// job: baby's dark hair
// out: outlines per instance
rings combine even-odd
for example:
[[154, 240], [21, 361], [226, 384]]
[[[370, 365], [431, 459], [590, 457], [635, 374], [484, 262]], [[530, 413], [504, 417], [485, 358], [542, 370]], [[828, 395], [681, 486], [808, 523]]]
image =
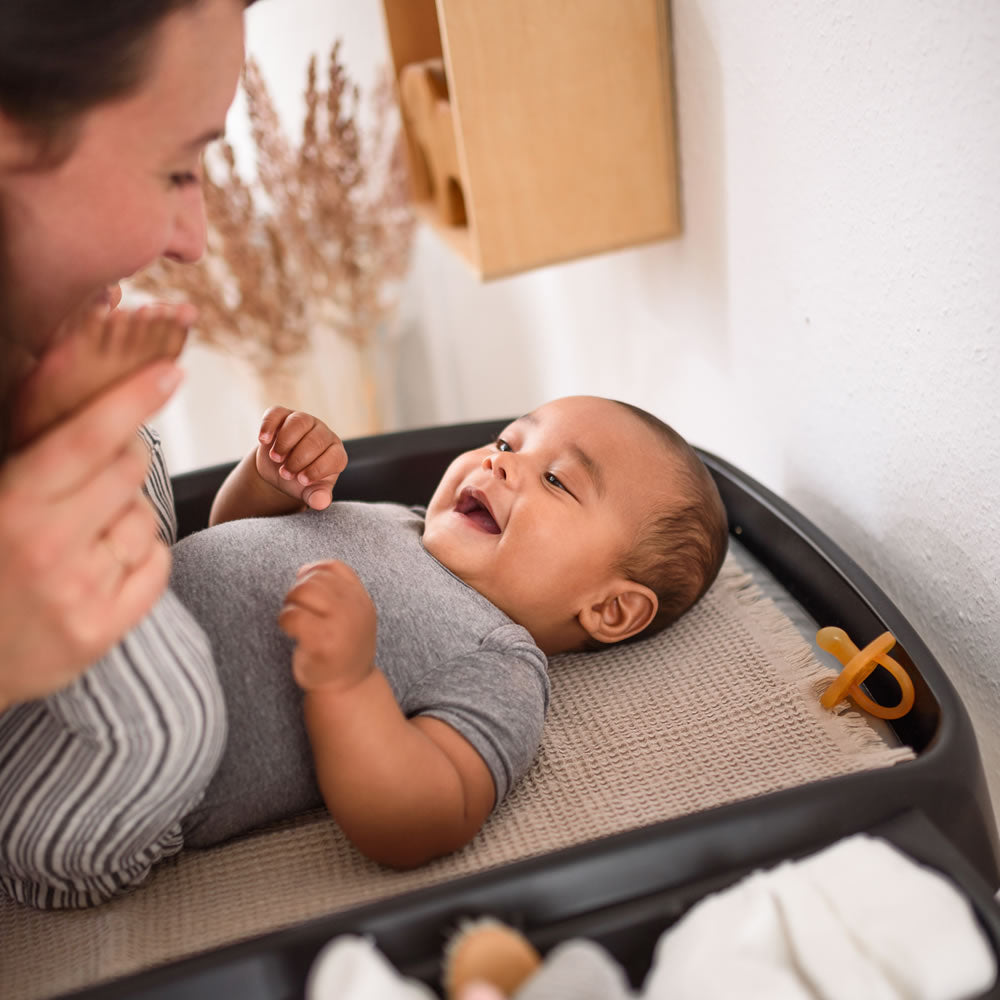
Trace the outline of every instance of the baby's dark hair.
[[720, 494], [708, 469], [685, 439], [661, 419], [634, 405], [615, 400], [639, 419], [659, 437], [668, 458], [659, 474], [664, 482], [661, 497], [639, 532], [635, 544], [617, 569], [629, 578], [654, 590], [659, 601], [657, 613], [647, 627], [631, 639], [644, 638], [661, 631], [676, 621], [700, 599], [715, 579], [722, 565], [728, 546], [728, 519]]

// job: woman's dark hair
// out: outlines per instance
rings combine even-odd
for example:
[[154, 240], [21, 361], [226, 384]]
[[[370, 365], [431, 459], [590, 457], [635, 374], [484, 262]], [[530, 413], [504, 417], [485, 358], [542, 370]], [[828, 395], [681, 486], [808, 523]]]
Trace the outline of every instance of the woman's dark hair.
[[46, 158], [58, 157], [72, 139], [74, 125], [82, 113], [108, 100], [126, 96], [138, 87], [148, 66], [147, 57], [155, 29], [162, 19], [176, 10], [198, 4], [202, 0], [0, 0], [0, 109], [39, 142], [39, 156]]
[[[149, 67], [148, 56], [157, 25], [173, 11], [198, 5], [203, 0], [0, 0], [0, 111], [19, 126], [37, 145], [37, 165], [56, 164], [72, 150], [76, 124], [85, 112], [106, 101], [128, 96], [140, 86]], [[2, 205], [0, 205], [0, 366], [0, 462], [7, 452], [9, 405], [14, 380], [8, 364], [11, 347], [11, 332], [5, 306], [4, 284], [7, 272], [4, 257]], [[247, 7], [255, 0], [244, 0]]]

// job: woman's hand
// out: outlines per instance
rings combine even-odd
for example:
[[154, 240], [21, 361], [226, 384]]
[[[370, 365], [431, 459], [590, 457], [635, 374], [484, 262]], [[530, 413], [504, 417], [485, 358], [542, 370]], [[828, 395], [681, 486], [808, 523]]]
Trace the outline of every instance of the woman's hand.
[[160, 360], [122, 381], [10, 457], [0, 467], [0, 707], [46, 695], [68, 684], [145, 616], [167, 586], [170, 553], [158, 537], [155, 517], [140, 490], [150, 462], [146, 447], [135, 435], [138, 425], [163, 405], [180, 381], [181, 372], [170, 362]]

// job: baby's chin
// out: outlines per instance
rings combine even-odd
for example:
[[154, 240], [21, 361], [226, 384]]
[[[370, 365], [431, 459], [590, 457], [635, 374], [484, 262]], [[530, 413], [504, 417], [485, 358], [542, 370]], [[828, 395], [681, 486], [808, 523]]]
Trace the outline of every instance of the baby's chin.
[[422, 539], [425, 550], [458, 579], [479, 593], [510, 618], [514, 623], [522, 626], [529, 632], [536, 644], [548, 654], [573, 651], [581, 648], [588, 637], [578, 622], [569, 622], [562, 629], [536, 628], [530, 610], [523, 610], [532, 605], [523, 596], [519, 598], [497, 591], [494, 581], [487, 576], [485, 580], [465, 566], [448, 543], [448, 534], [443, 535], [444, 540], [441, 544], [432, 525], [425, 529]]

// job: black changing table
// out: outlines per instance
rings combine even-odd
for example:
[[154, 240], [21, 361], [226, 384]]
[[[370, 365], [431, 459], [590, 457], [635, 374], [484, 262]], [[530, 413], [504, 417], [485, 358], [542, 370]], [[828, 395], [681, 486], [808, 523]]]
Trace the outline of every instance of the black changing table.
[[[398, 968], [436, 988], [443, 942], [463, 917], [491, 914], [523, 930], [543, 951], [567, 937], [585, 936], [601, 942], [623, 964], [636, 985], [645, 977], [655, 940], [699, 898], [732, 883], [754, 869], [804, 855], [860, 830], [882, 835], [916, 859], [947, 873], [970, 897], [996, 951], [1000, 955], [1000, 913], [991, 896], [1000, 883], [997, 836], [981, 760], [968, 714], [930, 650], [878, 586], [834, 543], [788, 504], [722, 459], [700, 452], [717, 482], [728, 512], [731, 532], [760, 561], [817, 622], [842, 626], [860, 647], [887, 629], [899, 640], [893, 653], [914, 679], [916, 699], [911, 713], [891, 725], [899, 739], [916, 750], [916, 759], [895, 766], [821, 781], [675, 819], [338, 913], [75, 993], [73, 997], [109, 1000], [116, 998], [284, 1000], [302, 996], [306, 974], [318, 950], [339, 933], [369, 934]], [[336, 498], [425, 504], [446, 465], [456, 454], [489, 441], [506, 422], [491, 421], [385, 434], [346, 442], [350, 463], [337, 485]], [[181, 534], [205, 526], [212, 495], [231, 465], [221, 465], [174, 478]], [[866, 684], [874, 698], [890, 704], [898, 697], [894, 681], [879, 667]]]

